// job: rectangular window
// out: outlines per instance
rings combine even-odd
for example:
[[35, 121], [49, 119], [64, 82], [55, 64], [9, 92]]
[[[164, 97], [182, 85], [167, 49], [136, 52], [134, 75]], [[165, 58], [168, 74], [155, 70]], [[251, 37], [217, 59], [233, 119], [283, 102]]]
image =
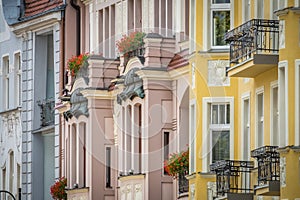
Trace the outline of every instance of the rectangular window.
[[[167, 160], [168, 160], [169, 156], [169, 138], [170, 140], [169, 135], [170, 135], [169, 132], [164, 132], [163, 141], [164, 147], [163, 145], [164, 151], [164, 161]], [[167, 174], [166, 170], [164, 170], [164, 174], [166, 175]]]
[[258, 92], [256, 98], [256, 105], [257, 103], [256, 110], [256, 132], [257, 142], [256, 140], [257, 147], [259, 147], [263, 146], [264, 142], [264, 106], [263, 104], [264, 100], [264, 96], [263, 92]]
[[219, 160], [227, 160], [230, 158], [229, 149], [229, 130], [225, 131], [214, 131], [213, 129], [212, 134], [212, 163], [213, 163]]
[[250, 0], [243, 0], [243, 22], [245, 22], [249, 20], [250, 20], [251, 6]]
[[[3, 168], [2, 171], [2, 190], [7, 190], [6, 185], [6, 168]], [[4, 193], [1, 194], [1, 199], [6, 199], [6, 194]]]
[[224, 40], [224, 36], [226, 32], [230, 29], [230, 0], [212, 0], [211, 9], [211, 17], [212, 23], [211, 21], [212, 27], [212, 46], [224, 46], [227, 44]]
[[195, 12], [196, 14], [195, 5], [195, 0], [191, 0], [190, 7], [190, 36], [189, 34], [190, 40], [190, 53], [194, 52], [196, 49], [196, 37], [195, 39], [196, 35], [196, 31], [195, 22], [196, 17]]
[[21, 67], [21, 62], [20, 53], [16, 53], [14, 57], [14, 67], [16, 71], [16, 81], [15, 85], [16, 89], [16, 105], [19, 106], [21, 105], [21, 90], [22, 92], [21, 85], [21, 76], [22, 72]]
[[106, 188], [111, 188], [111, 147], [106, 147]]
[[14, 178], [14, 152], [11, 152], [9, 157], [10, 159], [10, 164], [9, 169], [10, 167], [9, 176], [9, 191], [12, 192], [13, 192]]
[[278, 127], [279, 122], [279, 118], [278, 111], [279, 113], [278, 106], [278, 87], [279, 86], [275, 85], [272, 87], [271, 85], [271, 131], [272, 137], [271, 142], [272, 142], [271, 144], [276, 146], [279, 145], [279, 134], [278, 136], [279, 130], [278, 132], [279, 125]]
[[256, 18], [259, 19], [264, 19], [264, 1], [260, 0], [256, 0]]
[[10, 94], [9, 89], [10, 88], [9, 81], [9, 57], [7, 56], [3, 58], [3, 71], [4, 77], [3, 75], [4, 79], [4, 96], [5, 108], [8, 109], [9, 107], [9, 92]]
[[190, 143], [189, 141], [190, 147], [190, 173], [194, 173], [195, 171], [195, 154], [196, 148], [195, 150], [196, 145], [195, 143], [196, 137], [195, 139], [196, 131], [196, 115], [195, 104], [191, 104], [193, 105], [190, 105], [190, 138]]
[[211, 103], [210, 113], [211, 119], [210, 123], [211, 141], [211, 146], [212, 150], [211, 157], [211, 162], [213, 163], [218, 160], [225, 160], [230, 158], [230, 150], [229, 146], [230, 142], [230, 126], [229, 128], [230, 121], [230, 104], [222, 103], [216, 103], [218, 104], [213, 103], [212, 105]]
[[288, 97], [287, 90], [288, 92], [287, 75], [287, 70], [288, 64], [286, 61], [282, 61], [280, 62], [279, 63], [278, 77], [279, 93], [279, 131], [280, 135], [279, 138], [280, 146], [284, 146], [287, 145], [288, 137], [287, 125], [288, 123], [288, 116], [287, 112], [288, 104], [287, 106], [288, 101]]
[[233, 135], [234, 133], [234, 97], [204, 97], [202, 106], [203, 110], [202, 125], [203, 123], [202, 132], [202, 164], [204, 172], [209, 172], [209, 168], [210, 164], [215, 162], [219, 160], [233, 159], [234, 145], [233, 147], [234, 139]]
[[[270, 1], [271, 5], [271, 17], [270, 15], [271, 19], [278, 19], [278, 17], [273, 13], [279, 9], [279, 4], [278, 0], [272, 0], [274, 1]], [[281, 1], [283, 0], [279, 0]]]
[[242, 119], [243, 135], [243, 139], [242, 141], [243, 143], [241, 147], [243, 149], [241, 149], [243, 153], [242, 158], [243, 156], [243, 160], [249, 160], [250, 158], [250, 107], [249, 98], [245, 98], [247, 99], [243, 99], [242, 106], [243, 112]]
[[21, 188], [21, 184], [20, 179], [21, 175], [20, 164], [17, 164], [17, 187], [20, 188]]

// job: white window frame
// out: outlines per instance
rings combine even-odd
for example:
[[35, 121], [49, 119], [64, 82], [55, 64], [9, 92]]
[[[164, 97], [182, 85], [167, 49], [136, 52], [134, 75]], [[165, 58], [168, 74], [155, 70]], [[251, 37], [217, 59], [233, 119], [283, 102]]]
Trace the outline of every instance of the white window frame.
[[7, 109], [9, 109], [9, 87], [10, 77], [10, 67], [8, 62], [8, 66], [7, 67], [5, 63], [7, 58], [10, 63], [9, 59], [10, 60], [9, 54], [4, 54], [2, 57], [2, 64], [3, 80], [3, 88], [4, 92], [3, 99], [3, 106], [4, 110]]
[[197, 47], [196, 46], [196, 2], [197, 4], [196, 0], [191, 0], [190, 3], [190, 17], [189, 24], [190, 22], [189, 29], [189, 34], [190, 40], [189, 44], [190, 48], [189, 52], [190, 54], [194, 52], [195, 51]]
[[[288, 117], [289, 119], [288, 112], [288, 67], [288, 61], [286, 60], [282, 61], [281, 60], [278, 64], [278, 81], [279, 89], [278, 87], [279, 97], [279, 136], [280, 146], [286, 146], [288, 143], [288, 134], [289, 136], [288, 127]], [[281, 85], [284, 83], [281, 83], [281, 75], [280, 71], [283, 69], [284, 69], [285, 75], [285, 84], [284, 82], [285, 88], [285, 96], [281, 95], [282, 91]], [[285, 122], [285, 127], [282, 127], [282, 122], [284, 117], [285, 114], [285, 119], [284, 124]], [[282, 109], [281, 105], [285, 107]], [[286, 103], [282, 103], [283, 100]], [[284, 116], [283, 113], [282, 112], [284, 112]]]
[[244, 125], [245, 113], [244, 114], [245, 103], [243, 102], [248, 101], [249, 105], [248, 117], [249, 119], [249, 124], [247, 124], [248, 129], [249, 133], [248, 139], [249, 153], [249, 158], [246, 159], [249, 160], [250, 160], [250, 156], [251, 140], [251, 125], [250, 127], [251, 119], [251, 113], [250, 96], [250, 92], [245, 92], [241, 97], [241, 108], [242, 114], [241, 127], [242, 131], [241, 138], [241, 159], [244, 160], [245, 160], [244, 156], [245, 152], [244, 144], [245, 140], [244, 141], [245, 134], [244, 129], [245, 123]]
[[[206, 51], [210, 49], [229, 49], [229, 45], [219, 46], [213, 46], [212, 43], [212, 21], [212, 11], [211, 7], [212, 3], [212, 0], [207, 0], [203, 1], [203, 16], [208, 16], [208, 20], [206, 17], [203, 17], [203, 30], [207, 30], [203, 32], [203, 41], [208, 41], [203, 43], [203, 51]], [[230, 0], [230, 4], [229, 8], [225, 7], [230, 11], [230, 28], [231, 30], [234, 26], [234, 1], [236, 0]], [[224, 9], [219, 8], [219, 10], [223, 10]]]
[[295, 111], [296, 109], [295, 116], [295, 146], [296, 146], [300, 145], [300, 127], [299, 123], [300, 115], [300, 80], [299, 73], [300, 75], [300, 59], [296, 59], [295, 62]]
[[[22, 92], [22, 64], [21, 53], [20, 51], [16, 51], [15, 53], [14, 51], [14, 69], [16, 77], [15, 78], [15, 88], [16, 106], [21, 106], [22, 98], [21, 100]], [[19, 63], [17, 63], [16, 56], [20, 57], [19, 58]]]
[[[274, 93], [273, 92], [275, 88], [278, 88], [279, 90], [278, 86], [278, 80], [271, 82], [270, 87], [270, 137], [271, 145], [276, 145], [276, 146], [279, 144], [274, 144], [274, 123], [273, 118], [274, 114], [273, 103], [274, 105], [273, 96]], [[278, 92], [278, 96], [277, 103], [279, 100], [279, 91]], [[279, 107], [278, 105], [278, 111], [276, 112], [279, 112]], [[277, 130], [278, 132], [278, 137], [279, 135], [279, 130]], [[279, 143], [279, 136], [277, 139]], [[278, 122], [279, 124], [279, 119]]]
[[211, 134], [209, 124], [210, 126], [210, 115], [208, 115], [207, 110], [208, 112], [208, 107], [212, 104], [218, 103], [223, 104], [229, 103], [230, 105], [230, 122], [229, 127], [230, 133], [229, 137], [230, 137], [229, 145], [230, 147], [230, 159], [234, 159], [234, 97], [203, 97], [202, 100], [202, 109], [203, 107], [202, 113], [204, 113], [202, 117], [202, 125], [203, 123], [202, 130], [202, 156], [201, 154], [202, 162], [202, 171], [205, 172], [209, 172], [209, 165], [211, 160], [210, 156], [212, 148], [211, 145], [211, 137], [210, 139]]
[[[196, 101], [197, 100], [193, 99], [191, 101], [190, 99], [190, 104], [189, 109], [190, 107], [189, 118], [189, 150], [190, 148], [189, 160], [191, 161], [189, 167], [189, 174], [196, 172], [196, 153], [197, 155], [196, 149], [196, 145], [197, 125], [197, 118], [196, 120], [197, 112]], [[192, 158], [192, 152], [192, 151], [195, 153], [193, 153], [194, 157]], [[194, 110], [193, 113], [193, 117], [192, 114], [192, 109]], [[192, 167], [192, 159], [194, 162]], [[192, 116], [194, 120], [192, 123]], [[195, 131], [194, 132], [194, 133], [191, 132]]]
[[256, 148], [260, 147], [258, 145], [258, 138], [259, 140], [258, 133], [258, 122], [262, 120], [260, 119], [258, 119], [258, 95], [262, 94], [263, 96], [263, 100], [262, 104], [263, 109], [262, 113], [263, 121], [263, 133], [262, 142], [260, 143], [264, 144], [264, 136], [265, 130], [264, 132], [265, 126], [265, 121], [264, 116], [265, 118], [264, 114], [265, 115], [264, 109], [265, 109], [264, 103], [265, 99], [264, 86], [260, 86], [262, 87], [257, 88], [255, 94], [255, 146]]

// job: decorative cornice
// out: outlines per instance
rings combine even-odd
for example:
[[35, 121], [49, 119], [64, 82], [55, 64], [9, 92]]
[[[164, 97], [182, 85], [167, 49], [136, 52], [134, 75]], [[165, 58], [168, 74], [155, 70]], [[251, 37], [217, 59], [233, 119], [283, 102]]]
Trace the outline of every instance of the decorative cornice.
[[187, 66], [179, 68], [177, 68], [173, 70], [169, 71], [169, 76], [173, 79], [177, 79], [182, 76], [189, 74], [189, 65], [187, 65]]
[[85, 89], [81, 91], [82, 94], [85, 98], [90, 99], [101, 99], [112, 100], [113, 98], [113, 96], [111, 92], [106, 90], [101, 90], [89, 89]]
[[59, 11], [55, 12], [52, 12], [46, 15], [26, 21], [15, 24], [10, 27], [12, 27], [12, 31], [18, 36], [22, 35], [22, 34], [28, 30], [36, 30], [43, 29], [47, 28], [51, 26], [55, 23], [60, 21], [61, 19], [61, 12]]
[[169, 74], [169, 72], [160, 70], [148, 70], [142, 69], [136, 72], [136, 74], [141, 78], [144, 80], [149, 80], [147, 79], [154, 80], [172, 80]]
[[0, 115], [4, 115], [9, 114], [13, 112], [18, 112], [22, 111], [22, 108], [21, 107], [17, 107], [12, 109], [2, 111], [1, 110]]
[[87, 5], [91, 3], [93, 1], [91, 0], [81, 0], [81, 2], [85, 5]]

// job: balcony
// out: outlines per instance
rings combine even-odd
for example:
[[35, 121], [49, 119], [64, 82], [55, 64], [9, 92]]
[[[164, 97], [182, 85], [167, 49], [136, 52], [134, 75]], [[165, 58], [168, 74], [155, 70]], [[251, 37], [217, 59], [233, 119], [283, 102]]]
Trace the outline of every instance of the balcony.
[[230, 45], [230, 66], [227, 71], [229, 77], [254, 77], [277, 66], [279, 58], [278, 56], [279, 48], [279, 21], [277, 20], [253, 19], [226, 33], [224, 38]]
[[123, 55], [124, 57], [123, 67], [124, 66], [126, 66], [130, 59], [134, 58], [135, 57], [139, 58], [139, 59], [143, 65], [144, 61], [145, 63], [145, 58], [144, 56], [145, 52], [145, 48], [143, 47], [139, 47], [141, 48], [138, 48], [134, 50], [128, 52]]
[[184, 194], [182, 193], [187, 193], [189, 189], [189, 183], [185, 176], [187, 175], [183, 173], [182, 173], [180, 175], [179, 173], [178, 179], [178, 183], [179, 187], [178, 189], [179, 195]]
[[280, 156], [278, 152], [277, 151], [278, 147], [276, 146], [265, 146], [261, 147], [251, 151], [251, 157], [255, 158], [257, 161], [258, 165], [257, 174], [257, 178], [258, 182], [256, 186], [255, 184], [254, 190], [256, 195], [275, 196], [281, 195], [280, 194]]
[[40, 107], [41, 122], [41, 126], [43, 127], [51, 125], [55, 124], [54, 123], [54, 107], [55, 103], [53, 99], [46, 99], [37, 102], [39, 107]]
[[250, 180], [251, 176], [250, 175], [251, 171], [254, 167], [253, 161], [247, 161], [225, 160], [220, 160], [210, 165], [210, 170], [216, 173], [216, 195], [217, 195], [216, 199], [224, 199], [233, 200], [238, 199], [249, 200], [253, 200], [253, 190], [251, 187]]

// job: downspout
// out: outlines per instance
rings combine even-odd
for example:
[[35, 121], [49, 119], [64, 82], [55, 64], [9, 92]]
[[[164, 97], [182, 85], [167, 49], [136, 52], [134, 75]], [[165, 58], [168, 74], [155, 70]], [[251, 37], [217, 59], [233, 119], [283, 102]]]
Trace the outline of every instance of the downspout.
[[76, 54], [78, 55], [80, 54], [81, 46], [80, 42], [81, 34], [80, 29], [81, 31], [81, 20], [80, 16], [81, 14], [80, 10], [80, 6], [74, 2], [77, 0], [71, 0], [70, 3], [72, 7], [76, 10], [76, 34], [77, 32], [76, 37], [77, 41], [76, 48]]
[[[59, 87], [60, 95], [61, 97], [63, 94], [63, 90], [65, 86], [64, 73], [65, 75], [65, 66], [64, 68], [65, 62], [65, 10], [62, 10], [61, 13], [60, 33], [60, 74], [59, 72], [60, 78], [60, 83]], [[62, 177], [62, 140], [63, 142], [62, 133], [63, 127], [62, 121], [63, 123], [63, 118], [61, 114], [59, 116], [59, 177]]]

